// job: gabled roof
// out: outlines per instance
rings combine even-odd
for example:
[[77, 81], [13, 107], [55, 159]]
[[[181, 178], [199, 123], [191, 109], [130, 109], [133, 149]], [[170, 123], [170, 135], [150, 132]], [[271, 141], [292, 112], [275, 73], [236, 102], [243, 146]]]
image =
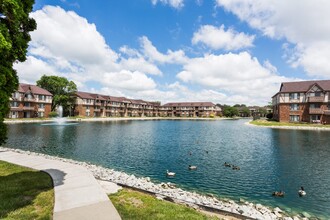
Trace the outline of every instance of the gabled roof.
[[211, 102], [176, 102], [174, 103], [169, 103], [162, 105], [165, 107], [213, 107], [215, 104]]
[[18, 88], [18, 92], [24, 93], [31, 92], [32, 94], [39, 95], [43, 95], [52, 96], [52, 94], [48, 91], [38, 86], [34, 85], [27, 84], [21, 83], [20, 83]]
[[307, 81], [289, 82], [283, 82], [281, 85], [279, 93], [298, 92], [305, 92], [309, 91], [312, 86], [316, 84], [317, 85], [323, 89], [325, 91], [330, 91], [330, 80], [320, 80], [316, 81]]
[[77, 91], [75, 94], [79, 97], [83, 99], [94, 99], [91, 95], [91, 93]]

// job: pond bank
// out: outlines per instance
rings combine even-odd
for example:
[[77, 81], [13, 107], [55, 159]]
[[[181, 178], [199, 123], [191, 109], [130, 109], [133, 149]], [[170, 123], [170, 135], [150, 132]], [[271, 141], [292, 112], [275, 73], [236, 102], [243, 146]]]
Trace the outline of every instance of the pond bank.
[[179, 202], [187, 204], [191, 206], [197, 205], [207, 207], [211, 210], [220, 210], [255, 219], [288, 219], [286, 220], [295, 219], [293, 220], [302, 219], [307, 219], [311, 216], [307, 213], [305, 213], [291, 217], [286, 213], [277, 207], [274, 209], [259, 204], [255, 204], [242, 200], [238, 203], [232, 200], [219, 199], [212, 195], [204, 195], [193, 192], [186, 191], [176, 187], [173, 183], [158, 183], [160, 184], [153, 183], [149, 177], [145, 177], [141, 178], [121, 172], [87, 163], [72, 160], [33, 152], [0, 147], [1, 150], [12, 151], [25, 154], [42, 156], [48, 159], [57, 160], [82, 166], [86, 168], [92, 172], [95, 178], [107, 181], [109, 181], [126, 186], [135, 188], [155, 194], [159, 199], [167, 199], [169, 198], [176, 202]]

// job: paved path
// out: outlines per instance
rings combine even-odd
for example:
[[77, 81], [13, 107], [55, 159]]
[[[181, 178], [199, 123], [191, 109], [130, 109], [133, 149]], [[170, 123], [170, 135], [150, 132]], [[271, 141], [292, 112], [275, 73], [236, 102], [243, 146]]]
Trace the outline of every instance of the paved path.
[[55, 203], [53, 217], [54, 220], [73, 220], [77, 219], [82, 220], [86, 219], [101, 220], [120, 220], [121, 218], [115, 208], [102, 188], [88, 170], [83, 167], [76, 165], [59, 161], [44, 158], [40, 156], [29, 155], [8, 151], [0, 150], [0, 160], [47, 172], [53, 178], [55, 197]]

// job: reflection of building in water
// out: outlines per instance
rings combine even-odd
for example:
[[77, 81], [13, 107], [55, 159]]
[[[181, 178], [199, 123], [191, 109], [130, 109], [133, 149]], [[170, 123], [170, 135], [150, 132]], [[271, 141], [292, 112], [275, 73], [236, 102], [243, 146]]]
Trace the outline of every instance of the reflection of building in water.
[[330, 80], [320, 80], [318, 81], [285, 82], [281, 84], [280, 91], [273, 96], [272, 99], [274, 119], [281, 122], [300, 122], [323, 123], [330, 124]]

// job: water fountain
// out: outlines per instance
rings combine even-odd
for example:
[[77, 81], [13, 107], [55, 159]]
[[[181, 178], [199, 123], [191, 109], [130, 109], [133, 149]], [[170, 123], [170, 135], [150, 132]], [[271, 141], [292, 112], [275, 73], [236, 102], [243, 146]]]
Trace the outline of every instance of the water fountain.
[[54, 118], [54, 122], [50, 123], [42, 124], [43, 125], [64, 125], [62, 126], [71, 125], [75, 125], [79, 123], [72, 122], [68, 122], [67, 119], [68, 118], [63, 117], [63, 108], [60, 104], [57, 109], [57, 114], [58, 114], [56, 118]]

